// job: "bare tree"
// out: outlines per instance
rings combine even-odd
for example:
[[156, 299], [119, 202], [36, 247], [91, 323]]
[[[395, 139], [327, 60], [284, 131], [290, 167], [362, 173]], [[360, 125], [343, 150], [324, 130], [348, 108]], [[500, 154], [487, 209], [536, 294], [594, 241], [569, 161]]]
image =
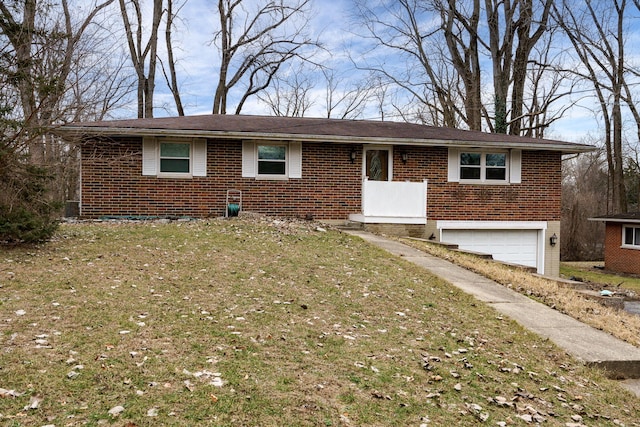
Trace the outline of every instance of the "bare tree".
[[[584, 0], [564, 0], [558, 7], [554, 6], [554, 15], [564, 30], [573, 47], [581, 66], [571, 70], [592, 87], [599, 106], [605, 131], [604, 136], [608, 169], [611, 182], [611, 196], [613, 209], [616, 213], [627, 211], [627, 200], [624, 182], [622, 104], [625, 99], [624, 95], [630, 96], [625, 75], [625, 22], [626, 0], [614, 0], [606, 4]], [[633, 104], [631, 99], [629, 105]]]
[[[155, 88], [155, 75], [157, 63], [158, 33], [163, 13], [163, 0], [153, 0], [153, 9], [150, 34], [147, 41], [143, 41], [144, 35], [144, 18], [141, 6], [140, 0], [119, 0], [120, 10], [132, 63], [137, 76], [137, 92], [138, 118], [153, 117], [153, 99]], [[130, 12], [136, 20], [131, 22]], [[129, 4], [132, 10], [130, 11], [128, 6]]]
[[[417, 102], [425, 106], [422, 111], [428, 110], [433, 116], [426, 121], [448, 127], [458, 127], [461, 122], [471, 129], [477, 128], [472, 110], [466, 111], [464, 106], [470, 106], [473, 102], [468, 96], [462, 84], [463, 79], [452, 66], [439, 23], [424, 28], [424, 22], [432, 22], [439, 17], [434, 8], [429, 6], [429, 2], [417, 0], [402, 0], [391, 2], [374, 2], [363, 0], [355, 1], [356, 19], [361, 22], [366, 33], [362, 35], [374, 42], [371, 50], [362, 54], [363, 60], [354, 60], [359, 68], [372, 72], [378, 75], [383, 85], [391, 84], [407, 92], [403, 106], [412, 106]], [[398, 60], [389, 63], [375, 53], [379, 49], [395, 51]]]
[[167, 0], [166, 22], [165, 33], [165, 40], [167, 52], [167, 64], [161, 61], [162, 69], [167, 85], [173, 96], [177, 111], [179, 116], [184, 116], [185, 114], [180, 93], [176, 68], [176, 60], [174, 54], [174, 48], [172, 38], [172, 32], [175, 20], [178, 16], [179, 11], [185, 3], [180, 6], [174, 11], [174, 0]]
[[340, 76], [334, 71], [323, 68], [322, 73], [325, 84], [325, 90], [324, 105], [327, 118], [350, 119], [358, 118], [362, 115], [370, 100], [373, 94], [374, 86], [370, 79], [362, 80], [355, 82], [347, 83], [345, 78]]
[[481, 9], [479, 0], [473, 0], [467, 8], [461, 7], [453, 0], [435, 0], [434, 4], [441, 17], [441, 28], [452, 63], [464, 87], [464, 99], [467, 126], [473, 130], [482, 130], [481, 74], [479, 51], [479, 26]]
[[[493, 130], [498, 133], [520, 134], [525, 92], [525, 83], [529, 68], [529, 62], [532, 51], [540, 39], [547, 30], [550, 12], [554, 0], [485, 0], [485, 12], [487, 16], [488, 32], [488, 49], [492, 58], [493, 70], [493, 85], [495, 101], [495, 126]], [[510, 115], [507, 111], [507, 105], [509, 101], [510, 92]], [[539, 4], [539, 10], [535, 10], [534, 4]]]
[[16, 59], [9, 68], [2, 71], [10, 75], [9, 81], [19, 97], [21, 110], [19, 115], [23, 121], [23, 129], [30, 129], [24, 133], [32, 136], [28, 142], [28, 151], [33, 163], [44, 164], [46, 160], [46, 145], [41, 138], [33, 137], [41, 134], [44, 129], [52, 123], [61, 119], [60, 103], [65, 97], [69, 77], [72, 73], [79, 48], [86, 32], [98, 14], [115, 0], [107, 0], [93, 5], [85, 16], [79, 20], [71, 13], [67, 0], [61, 0], [59, 10], [52, 4], [32, 0], [0, 2], [0, 29], [7, 49], [4, 54]]
[[281, 73], [273, 78], [273, 82], [271, 90], [266, 90], [257, 94], [258, 99], [269, 108], [272, 114], [276, 116], [295, 117], [304, 117], [309, 111], [314, 104], [311, 94], [316, 85], [316, 81], [311, 76], [310, 70], [306, 70], [303, 63], [299, 64], [294, 68], [290, 68], [287, 73]]
[[306, 60], [309, 54], [305, 49], [319, 46], [304, 31], [311, 0], [263, 0], [255, 2], [244, 0], [218, 0], [218, 10], [220, 22], [220, 29], [215, 35], [214, 40], [220, 52], [218, 81], [213, 101], [213, 114], [226, 114], [229, 102], [229, 94], [232, 89], [242, 86], [234, 112], [238, 115], [248, 98], [269, 87], [282, 65], [295, 58]]
[[[418, 102], [422, 105], [421, 112], [432, 115], [428, 122], [449, 127], [463, 126], [475, 130], [486, 128], [490, 131], [515, 134], [539, 134], [548, 124], [543, 122], [550, 107], [560, 96], [558, 80], [544, 89], [535, 85], [548, 83], [547, 74], [551, 72], [549, 61], [552, 57], [543, 53], [552, 46], [548, 20], [552, 0], [472, 0], [461, 2], [454, 0], [401, 0], [394, 2], [381, 1], [375, 2], [361, 0], [356, 2], [357, 17], [365, 24], [366, 34], [379, 47], [396, 51], [407, 65], [403, 68], [383, 61], [368, 60], [362, 67], [377, 73], [408, 93], [407, 104]], [[486, 94], [492, 83], [494, 103], [487, 103]], [[491, 67], [482, 67], [484, 56], [491, 58]], [[546, 61], [532, 61], [534, 54]], [[536, 96], [536, 102], [525, 103]]]
[[59, 213], [59, 202], [75, 197], [78, 167], [76, 147], [65, 142], [51, 134], [51, 127], [72, 120], [103, 118], [108, 109], [125, 101], [128, 94], [128, 82], [121, 72], [123, 63], [114, 48], [111, 20], [108, 8], [115, 0], [84, 2], [80, 8], [68, 1], [8, 0], [0, 3], [0, 113], [0, 167], [2, 177], [0, 184], [0, 220], [23, 224], [28, 233], [24, 240], [48, 236]]
[[606, 163], [602, 152], [598, 151], [567, 159], [563, 163], [562, 202], [561, 231], [561, 260], [593, 260], [602, 259], [603, 254], [604, 228], [603, 224], [587, 220], [591, 217], [595, 217], [602, 214], [606, 208], [606, 199], [601, 196], [607, 192]]

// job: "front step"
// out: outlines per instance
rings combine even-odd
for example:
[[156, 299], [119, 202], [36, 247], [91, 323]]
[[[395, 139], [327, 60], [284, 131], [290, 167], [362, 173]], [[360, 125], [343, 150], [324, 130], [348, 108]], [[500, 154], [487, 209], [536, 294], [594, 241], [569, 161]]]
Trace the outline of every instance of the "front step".
[[338, 225], [337, 228], [343, 230], [363, 230], [364, 228], [364, 223], [358, 222], [357, 221], [345, 220], [342, 224]]

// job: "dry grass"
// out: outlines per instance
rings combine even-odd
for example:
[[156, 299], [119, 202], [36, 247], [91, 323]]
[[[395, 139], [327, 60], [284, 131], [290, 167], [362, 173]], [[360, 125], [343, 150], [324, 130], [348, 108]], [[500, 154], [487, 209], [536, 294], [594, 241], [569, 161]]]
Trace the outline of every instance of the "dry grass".
[[481, 259], [473, 255], [452, 251], [442, 246], [425, 242], [406, 240], [405, 242], [420, 249], [453, 262], [474, 271], [508, 287], [538, 300], [578, 320], [609, 333], [636, 346], [640, 346], [640, 316], [633, 315], [621, 310], [606, 307], [585, 297], [565, 286], [560, 286], [558, 282], [533, 275], [525, 271], [488, 260]]
[[10, 426], [58, 426], [104, 425], [129, 426], [297, 426], [474, 425], [478, 423], [514, 425], [540, 424], [564, 426], [581, 418], [586, 425], [639, 425], [640, 401], [596, 370], [582, 366], [548, 341], [526, 331], [460, 291], [407, 262], [340, 232], [316, 230], [313, 224], [262, 219], [237, 219], [167, 224], [64, 224], [54, 241], [39, 248], [0, 250], [0, 424]]

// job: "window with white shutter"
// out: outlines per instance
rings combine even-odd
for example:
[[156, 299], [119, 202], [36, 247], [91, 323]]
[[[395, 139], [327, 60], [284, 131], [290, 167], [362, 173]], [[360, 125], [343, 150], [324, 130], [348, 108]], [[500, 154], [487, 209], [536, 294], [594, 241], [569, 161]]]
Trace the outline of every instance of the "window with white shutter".
[[168, 178], [190, 178], [194, 176], [207, 176], [207, 145], [205, 140], [197, 139], [148, 138], [144, 138], [142, 146], [143, 147], [142, 160], [142, 174], [144, 175]]
[[521, 150], [490, 150], [450, 148], [448, 158], [448, 181], [452, 182], [473, 183], [489, 184], [512, 183], [521, 183]]
[[302, 177], [302, 144], [296, 141], [288, 142], [283, 142], [243, 141], [242, 148], [242, 176], [259, 179], [270, 179], [274, 180], [285, 179], [294, 179]]

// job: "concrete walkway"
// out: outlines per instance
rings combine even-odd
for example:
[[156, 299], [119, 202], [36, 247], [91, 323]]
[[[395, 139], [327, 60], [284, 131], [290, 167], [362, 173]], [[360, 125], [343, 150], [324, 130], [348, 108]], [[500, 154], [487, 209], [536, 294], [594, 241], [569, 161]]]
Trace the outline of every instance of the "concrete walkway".
[[624, 379], [623, 385], [640, 397], [640, 349], [599, 330], [584, 324], [547, 306], [486, 278], [442, 259], [430, 255], [399, 242], [360, 230], [342, 230], [346, 233], [360, 237], [364, 240], [418, 265], [491, 306], [501, 313], [513, 319], [526, 328], [552, 341], [580, 361], [606, 369], [607, 375], [615, 379]]

